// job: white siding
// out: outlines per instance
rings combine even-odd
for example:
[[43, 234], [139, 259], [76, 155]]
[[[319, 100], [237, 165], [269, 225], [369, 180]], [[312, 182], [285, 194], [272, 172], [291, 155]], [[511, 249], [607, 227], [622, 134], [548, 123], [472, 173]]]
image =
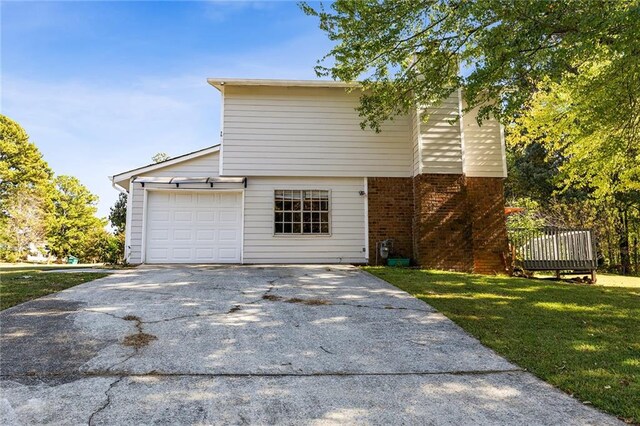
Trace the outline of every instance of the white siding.
[[[144, 173], [143, 176], [164, 177], [170, 177], [174, 176], [187, 177], [214, 177], [218, 176], [219, 161], [219, 153], [213, 153], [204, 156]], [[129, 225], [131, 229], [130, 234], [130, 239], [127, 243], [130, 248], [130, 252], [129, 263], [136, 264], [142, 262], [143, 215], [143, 211], [144, 189], [140, 183], [135, 183], [130, 186], [129, 197], [132, 197], [131, 203], [132, 209]]]
[[139, 176], [168, 177], [176, 176], [185, 177], [215, 177], [219, 175], [219, 155], [217, 152], [189, 160], [148, 172], [142, 173]]
[[412, 143], [412, 153], [413, 157], [412, 172], [412, 176], [415, 176], [421, 173], [421, 149], [420, 144], [421, 140], [420, 135], [420, 123], [419, 112], [416, 110], [412, 110], [410, 113], [411, 139]]
[[462, 155], [462, 145], [460, 125], [457, 119], [459, 115], [459, 101], [458, 92], [454, 92], [451, 96], [437, 105], [425, 108], [423, 112], [423, 119], [420, 124], [420, 149], [422, 154], [419, 173], [461, 174], [463, 170]]
[[478, 111], [478, 107], [465, 114], [463, 121], [464, 143], [464, 171], [467, 176], [478, 177], [506, 177], [506, 161], [504, 147], [504, 139], [502, 129], [500, 123], [494, 119], [483, 120], [481, 127], [478, 123], [476, 118]]
[[[364, 197], [358, 193], [364, 190], [364, 178], [299, 178], [255, 177], [249, 179], [245, 195], [244, 263], [362, 263], [366, 261], [365, 251]], [[331, 236], [274, 236], [274, 193], [275, 189], [310, 189], [330, 191], [330, 206]]]
[[233, 176], [410, 176], [413, 157], [409, 116], [399, 117], [384, 124], [381, 133], [360, 129], [361, 119], [355, 109], [359, 104], [359, 92], [346, 93], [342, 88], [243, 87], [242, 87], [227, 86], [224, 94], [223, 151], [224, 175]]
[[143, 203], [144, 191], [140, 183], [132, 183], [129, 192], [129, 197], [131, 197], [131, 204], [132, 208], [130, 225], [131, 229], [130, 237], [131, 239], [128, 243], [130, 251], [129, 263], [136, 264], [141, 263], [142, 259], [142, 235], [143, 213]]

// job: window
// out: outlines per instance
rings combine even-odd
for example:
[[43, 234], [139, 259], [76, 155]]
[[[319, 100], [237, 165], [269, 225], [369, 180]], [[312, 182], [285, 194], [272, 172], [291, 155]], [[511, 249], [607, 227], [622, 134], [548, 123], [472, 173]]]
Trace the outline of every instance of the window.
[[329, 235], [329, 191], [323, 190], [276, 190], [274, 194], [274, 230], [275, 234], [285, 234], [298, 235], [302, 234], [325, 235]]

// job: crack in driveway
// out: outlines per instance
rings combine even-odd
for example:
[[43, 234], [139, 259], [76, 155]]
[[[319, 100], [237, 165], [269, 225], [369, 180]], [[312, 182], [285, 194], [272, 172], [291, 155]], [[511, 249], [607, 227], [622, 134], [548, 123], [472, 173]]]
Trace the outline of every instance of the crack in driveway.
[[[297, 422], [378, 423], [422, 424], [430, 422], [533, 423], [542, 418], [549, 423], [611, 424], [611, 419], [576, 402], [490, 351], [437, 311], [393, 287], [351, 267], [330, 268], [319, 266], [254, 267], [248, 266], [185, 274], [182, 268], [141, 271], [136, 278], [113, 276], [56, 294], [56, 300], [40, 299], [0, 314], [3, 325], [2, 348], [18, 348], [17, 355], [7, 350], [0, 380], [4, 397], [17, 423], [30, 424], [48, 422], [129, 424], [152, 423], [194, 424], [199, 422], [272, 424]], [[152, 333], [159, 339], [144, 347], [123, 348], [126, 337]], [[148, 290], [113, 287], [138, 285], [155, 286]], [[135, 334], [120, 321], [134, 321]], [[292, 303], [273, 303], [266, 300], [271, 297]]]
[[[97, 377], [102, 378], [115, 377], [121, 379], [127, 377], [135, 378], [138, 377], [154, 377], [158, 378], [167, 377], [201, 377], [205, 378], [228, 377], [245, 377], [249, 378], [254, 377], [341, 377], [378, 377], [401, 376], [419, 376], [452, 375], [460, 376], [469, 375], [477, 376], [513, 373], [525, 373], [527, 370], [520, 368], [510, 368], [512, 369], [488, 370], [477, 370], [425, 371], [403, 372], [344, 372], [338, 371], [302, 373], [268, 373], [260, 372], [238, 373], [199, 373], [177, 372], [164, 372], [154, 371], [146, 373], [134, 373], [123, 371], [99, 371], [85, 372], [77, 375], [77, 377], [93, 378]], [[62, 372], [60, 373], [50, 373], [34, 376], [39, 377], [55, 378], [66, 375], [68, 373]], [[0, 378], [5, 379], [20, 377], [19, 375], [4, 375], [0, 374]]]
[[104, 392], [106, 397], [104, 404], [95, 411], [90, 414], [88, 421], [88, 426], [93, 426], [94, 417], [96, 416], [106, 409], [111, 403], [111, 393], [114, 388], [126, 377], [122, 376], [116, 380], [111, 383], [106, 391]]

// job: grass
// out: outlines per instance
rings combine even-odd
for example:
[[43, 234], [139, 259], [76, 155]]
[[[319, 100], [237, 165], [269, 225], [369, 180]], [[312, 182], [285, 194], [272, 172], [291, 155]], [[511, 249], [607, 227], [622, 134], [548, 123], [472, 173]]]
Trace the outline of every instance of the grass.
[[[617, 287], [627, 287], [640, 289], [640, 276], [626, 276], [599, 272], [597, 275], [597, 279], [596, 286]], [[562, 279], [569, 279], [575, 277], [580, 277], [589, 276], [589, 274], [581, 273], [583, 274], [563, 274]], [[536, 273], [535, 278], [553, 279], [554, 276], [547, 273]]]
[[40, 270], [44, 271], [49, 270], [62, 270], [85, 269], [123, 269], [127, 267], [120, 265], [109, 265], [102, 263], [59, 264], [46, 264], [24, 263], [0, 263], [0, 273], [5, 272], [30, 271], [35, 270]]
[[598, 274], [597, 279], [596, 285], [600, 286], [615, 287], [628, 287], [638, 289], [640, 289], [640, 277], [634, 276], [626, 276], [610, 274]]
[[25, 270], [6, 272], [0, 272], [0, 311], [21, 303], [66, 289], [82, 283], [107, 276], [110, 274], [100, 272], [46, 273], [39, 270]]
[[367, 271], [408, 292], [436, 308], [486, 345], [508, 359], [557, 387], [583, 401], [632, 423], [640, 423], [640, 288], [578, 285], [549, 281], [504, 277], [492, 277], [458, 273], [391, 268], [379, 268], [367, 267]]

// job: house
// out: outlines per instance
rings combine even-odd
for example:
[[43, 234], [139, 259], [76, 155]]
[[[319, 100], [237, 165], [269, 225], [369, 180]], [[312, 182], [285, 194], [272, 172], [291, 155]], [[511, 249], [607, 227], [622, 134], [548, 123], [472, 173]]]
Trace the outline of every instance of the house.
[[222, 94], [221, 143], [165, 161], [116, 174], [111, 178], [115, 187], [128, 193], [126, 237], [126, 259], [132, 263], [378, 263], [381, 241], [392, 239], [392, 254], [408, 257], [423, 267], [489, 273], [505, 270], [504, 253], [506, 246], [503, 187], [506, 170], [503, 130], [497, 121], [487, 120], [479, 127], [473, 111], [456, 121], [463, 108], [459, 91], [438, 105], [419, 109], [384, 123], [380, 133], [360, 128], [358, 88], [349, 92], [347, 83], [320, 81], [262, 80], [212, 78], [207, 81]]

